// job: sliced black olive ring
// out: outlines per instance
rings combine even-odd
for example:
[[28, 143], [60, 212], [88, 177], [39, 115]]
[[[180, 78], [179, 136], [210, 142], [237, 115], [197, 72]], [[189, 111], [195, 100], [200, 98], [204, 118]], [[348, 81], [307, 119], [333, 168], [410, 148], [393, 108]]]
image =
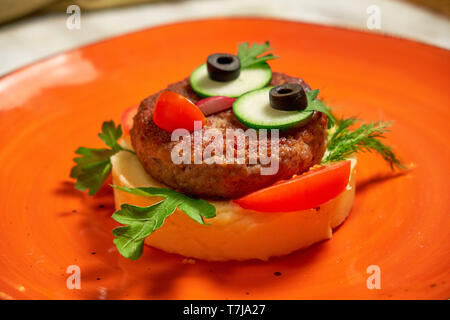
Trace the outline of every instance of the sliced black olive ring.
[[207, 68], [210, 79], [223, 82], [230, 81], [235, 79], [239, 77], [240, 73], [240, 61], [237, 56], [225, 53], [214, 53], [216, 54], [209, 55], [207, 59]]
[[282, 85], [272, 88], [269, 93], [271, 107], [278, 110], [288, 111], [292, 111], [296, 110], [300, 111], [305, 109], [307, 106], [307, 98], [304, 90], [302, 86], [296, 83], [287, 83]]

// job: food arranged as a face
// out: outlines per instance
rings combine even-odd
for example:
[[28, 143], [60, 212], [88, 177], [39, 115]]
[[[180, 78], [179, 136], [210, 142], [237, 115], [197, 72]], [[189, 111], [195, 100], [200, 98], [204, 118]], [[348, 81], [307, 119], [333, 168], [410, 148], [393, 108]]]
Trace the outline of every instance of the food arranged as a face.
[[[268, 186], [281, 179], [287, 179], [306, 170], [313, 165], [320, 163], [326, 148], [327, 130], [327, 117], [315, 111], [301, 112], [300, 116], [290, 114], [295, 112], [285, 112], [269, 107], [269, 87], [249, 92], [236, 100], [228, 97], [211, 97], [205, 102], [217, 109], [228, 108], [207, 116], [205, 121], [202, 112], [205, 100], [193, 92], [188, 81], [184, 80], [169, 86], [168, 90], [150, 97], [143, 102], [135, 119], [130, 139], [139, 159], [145, 169], [151, 176], [177, 190], [196, 196], [210, 198], [233, 199]], [[292, 119], [293, 127], [289, 130], [280, 130], [274, 123], [270, 126], [258, 128], [245, 125], [246, 121], [241, 121], [235, 110], [240, 109], [245, 116], [245, 106], [253, 111], [254, 119], [264, 111], [258, 112], [260, 105], [253, 101], [251, 94], [265, 89], [266, 107], [275, 113], [288, 113]], [[275, 86], [291, 81], [297, 81], [309, 89], [303, 80], [275, 72], [270, 83]], [[166, 95], [179, 97], [170, 105]], [[198, 125], [197, 130], [193, 130], [196, 120]], [[192, 118], [192, 114], [199, 115], [197, 119]], [[246, 95], [251, 96], [248, 103]]]
[[[147, 98], [137, 107], [127, 109], [121, 118], [126, 138], [121, 143], [122, 127], [106, 121], [99, 136], [109, 148], [102, 149], [80, 148], [75, 152], [81, 156], [75, 159], [76, 164], [70, 175], [77, 179], [76, 188], [96, 193], [114, 169], [110, 158], [121, 152], [128, 153], [137, 158], [146, 173], [165, 187], [161, 188], [122, 185], [119, 191], [145, 197], [161, 197], [164, 199], [145, 208], [124, 202], [112, 218], [125, 225], [114, 230], [115, 243], [121, 254], [135, 260], [142, 254], [144, 239], [163, 225], [164, 219], [179, 209], [197, 223], [204, 224], [204, 218], [211, 219], [220, 214], [213, 205], [202, 199], [218, 199], [250, 211], [263, 213], [298, 212], [316, 208], [337, 198], [347, 187], [356, 160], [349, 161], [357, 151], [376, 151], [393, 166], [402, 166], [391, 149], [380, 141], [390, 123], [379, 122], [354, 128], [355, 118], [337, 120], [329, 108], [318, 98], [319, 90], [313, 90], [300, 78], [272, 71], [267, 61], [275, 58], [267, 42], [262, 44], [240, 44], [236, 55], [228, 53], [213, 53], [207, 57], [205, 63], [197, 67], [188, 78], [170, 85], [165, 89]], [[142, 224], [143, 215], [149, 221]]]

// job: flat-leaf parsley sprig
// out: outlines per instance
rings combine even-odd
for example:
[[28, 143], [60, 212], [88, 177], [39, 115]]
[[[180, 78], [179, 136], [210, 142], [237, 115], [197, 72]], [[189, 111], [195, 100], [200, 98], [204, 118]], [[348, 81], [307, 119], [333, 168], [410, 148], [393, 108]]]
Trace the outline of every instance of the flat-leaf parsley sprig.
[[110, 159], [113, 155], [120, 151], [127, 151], [134, 154], [134, 151], [123, 148], [118, 142], [122, 135], [121, 125], [115, 126], [114, 121], [111, 121], [102, 123], [102, 132], [98, 135], [100, 138], [109, 148], [100, 148], [100, 149], [81, 147], [76, 150], [75, 153], [82, 156], [74, 158], [75, 166], [71, 169], [70, 177], [77, 179], [75, 186], [79, 191], [89, 190], [89, 195], [94, 195], [101, 187], [109, 176], [112, 170], [112, 165]]
[[330, 128], [335, 124], [336, 120], [329, 107], [328, 107], [319, 99], [317, 99], [317, 97], [320, 92], [318, 89], [317, 89], [306, 92], [307, 102], [307, 107], [302, 111], [316, 111], [324, 113], [328, 118], [328, 128]]
[[390, 147], [382, 142], [381, 139], [385, 138], [385, 133], [390, 132], [387, 128], [391, 126], [392, 122], [386, 122], [380, 121], [367, 124], [362, 124], [353, 131], [349, 128], [357, 123], [358, 119], [351, 117], [336, 120], [336, 126], [330, 130], [328, 141], [327, 149], [322, 162], [326, 163], [345, 160], [354, 153], [359, 152], [377, 152], [389, 163], [392, 169], [395, 167], [401, 169], [406, 169], [406, 166], [399, 160]]
[[118, 227], [113, 230], [114, 242], [118, 250], [123, 256], [132, 260], [137, 260], [142, 254], [144, 242], [145, 238], [161, 227], [167, 217], [174, 213], [177, 207], [181, 210], [193, 220], [200, 224], [205, 224], [203, 218], [212, 218], [216, 216], [216, 208], [205, 200], [201, 199], [194, 199], [170, 189], [149, 187], [145, 188], [132, 188], [117, 186], [112, 186], [118, 189], [135, 195], [147, 197], [152, 196], [162, 197], [165, 199], [147, 207], [142, 207], [126, 204], [122, 204], [120, 209], [113, 214], [112, 218], [118, 222], [125, 225]]
[[240, 64], [242, 69], [250, 67], [257, 64], [265, 62], [265, 61], [279, 58], [270, 53], [266, 53], [268, 54], [262, 55], [262, 54], [272, 50], [268, 41], [264, 43], [260, 44], [254, 42], [250, 47], [248, 42], [242, 43], [238, 45], [238, 53], [237, 55], [240, 61]]
[[[162, 226], [166, 218], [172, 214], [178, 208], [199, 224], [205, 224], [203, 218], [212, 218], [216, 216], [216, 208], [205, 200], [191, 198], [174, 190], [162, 188], [134, 188], [122, 187], [113, 185], [113, 187], [125, 192], [144, 197], [161, 197], [165, 199], [147, 207], [140, 207], [128, 204], [122, 204], [120, 209], [113, 214], [112, 218], [123, 225], [113, 230], [114, 242], [118, 250], [124, 257], [135, 260], [142, 255], [144, 239]], [[74, 158], [76, 165], [72, 168], [70, 176], [77, 179], [75, 186], [79, 191], [89, 190], [89, 195], [94, 195], [106, 181], [112, 170], [111, 157], [118, 152], [125, 151], [135, 154], [135, 152], [121, 146], [118, 142], [122, 135], [122, 130], [120, 124], [116, 127], [113, 121], [103, 123], [102, 132], [98, 135], [108, 148], [102, 148], [98, 149], [81, 147], [75, 153], [82, 156]]]

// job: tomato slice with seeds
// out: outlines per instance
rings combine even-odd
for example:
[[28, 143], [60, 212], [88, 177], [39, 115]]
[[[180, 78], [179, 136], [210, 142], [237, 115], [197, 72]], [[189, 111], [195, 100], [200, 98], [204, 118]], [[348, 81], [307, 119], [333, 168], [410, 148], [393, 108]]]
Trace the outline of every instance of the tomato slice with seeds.
[[194, 131], [194, 121], [200, 121], [202, 126], [206, 123], [206, 118], [200, 109], [193, 103], [190, 100], [183, 96], [174, 92], [168, 91], [164, 91], [158, 96], [153, 113], [153, 120], [157, 126], [168, 132], [172, 132], [177, 129], [186, 129], [191, 132]]
[[334, 198], [344, 191], [348, 183], [351, 169], [351, 162], [349, 160], [328, 165], [324, 165], [320, 167], [314, 167], [307, 172], [288, 180], [280, 181], [266, 188], [261, 189], [233, 201], [244, 208], [262, 212], [285, 212], [305, 210], [317, 207], [325, 203]]

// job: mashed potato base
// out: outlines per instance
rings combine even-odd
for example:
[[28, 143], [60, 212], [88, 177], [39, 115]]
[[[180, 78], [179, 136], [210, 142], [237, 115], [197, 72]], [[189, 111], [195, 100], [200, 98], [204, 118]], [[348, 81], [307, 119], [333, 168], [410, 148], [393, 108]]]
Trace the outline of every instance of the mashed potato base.
[[[182, 212], [178, 210], [166, 219], [164, 225], [144, 240], [147, 245], [172, 253], [176, 253], [187, 257], [213, 261], [242, 260], [255, 259], [266, 260], [273, 256], [285, 255], [299, 249], [307, 247], [322, 240], [331, 238], [333, 229], [342, 223], [351, 211], [355, 194], [355, 157], [352, 161], [352, 169], [349, 183], [346, 189], [339, 196], [316, 209], [312, 209], [293, 212], [274, 213], [265, 213], [244, 209], [231, 201], [208, 201], [217, 208], [217, 217], [210, 219], [206, 219], [207, 225], [201, 225], [195, 222]], [[153, 187], [168, 188], [147, 174], [136, 156], [128, 152], [120, 152], [112, 157], [113, 171], [113, 184], [131, 187]], [[162, 199], [158, 197], [140, 197], [115, 189], [114, 191], [116, 208], [119, 209], [122, 203], [126, 203], [141, 206], [148, 206]]]

